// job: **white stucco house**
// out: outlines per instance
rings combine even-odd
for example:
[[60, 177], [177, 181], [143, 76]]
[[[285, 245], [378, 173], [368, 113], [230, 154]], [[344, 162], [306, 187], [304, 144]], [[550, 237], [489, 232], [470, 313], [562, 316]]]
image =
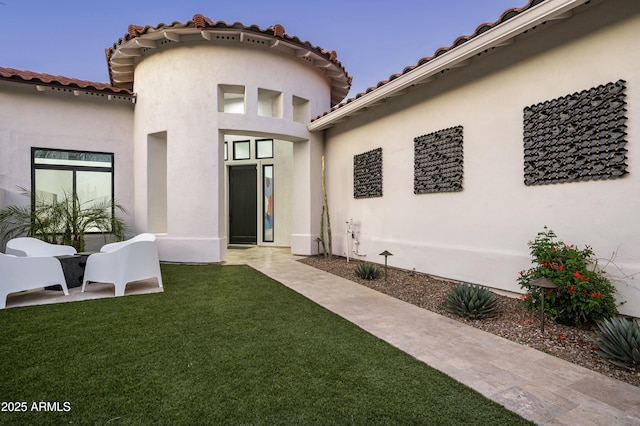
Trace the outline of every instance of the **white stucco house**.
[[335, 53], [288, 35], [280, 24], [264, 28], [213, 21], [198, 14], [186, 23], [128, 28], [128, 33], [105, 51], [111, 82], [103, 84], [0, 67], [0, 206], [16, 202], [18, 186], [54, 196], [66, 185], [86, 197], [108, 194], [127, 207], [132, 230], [156, 233], [162, 261], [222, 262], [229, 244], [288, 246], [294, 254], [316, 254], [322, 208], [321, 157], [326, 159], [326, 184], [332, 224], [334, 253], [380, 263], [382, 250], [393, 252], [390, 265], [516, 292], [518, 271], [529, 268], [528, 242], [547, 225], [567, 243], [591, 245], [618, 289], [621, 312], [640, 317], [640, 159], [639, 141], [640, 49], [635, 45], [640, 35], [640, 3], [634, 0], [533, 0], [523, 8], [507, 10], [495, 23], [488, 23], [382, 81], [378, 85], [345, 101], [352, 80]]

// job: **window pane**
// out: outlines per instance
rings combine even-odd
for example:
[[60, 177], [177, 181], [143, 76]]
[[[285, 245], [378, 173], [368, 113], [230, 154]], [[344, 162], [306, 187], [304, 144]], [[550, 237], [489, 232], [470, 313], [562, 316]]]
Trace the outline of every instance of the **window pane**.
[[264, 139], [262, 140], [256, 140], [256, 155], [258, 159], [273, 158], [273, 139]]
[[39, 169], [35, 171], [35, 193], [38, 198], [44, 202], [52, 202], [50, 203], [61, 201], [65, 198], [65, 194], [71, 195], [73, 192], [73, 172], [65, 170], [43, 170]]
[[110, 202], [112, 197], [112, 182], [110, 173], [98, 172], [86, 172], [78, 171], [76, 176], [76, 189], [79, 200], [81, 204], [93, 204], [93, 202], [99, 203]]
[[273, 170], [274, 166], [270, 165], [265, 165], [263, 168], [263, 195], [264, 199], [263, 204], [264, 217], [263, 222], [263, 242], [274, 242], [274, 218], [273, 177]]
[[250, 159], [250, 141], [235, 141], [233, 144], [233, 160], [239, 160]]
[[[106, 207], [109, 211], [109, 217], [111, 217], [112, 185], [111, 174], [102, 172], [82, 172], [80, 171], [76, 173], [76, 190], [80, 204], [82, 209], [87, 209], [98, 206]], [[99, 228], [87, 228], [86, 232], [99, 232]]]

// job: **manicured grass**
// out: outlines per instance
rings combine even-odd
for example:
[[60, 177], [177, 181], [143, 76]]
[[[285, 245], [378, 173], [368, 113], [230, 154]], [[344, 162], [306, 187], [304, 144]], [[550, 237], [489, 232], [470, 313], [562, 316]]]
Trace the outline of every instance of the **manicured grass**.
[[[27, 412], [0, 412], [0, 424], [119, 424], [134, 425], [163, 424], [300, 424], [364, 425], [385, 424], [507, 425], [528, 424], [523, 419], [450, 378], [429, 367], [247, 266], [226, 266], [162, 265], [165, 293], [0, 310], [0, 400], [6, 410], [9, 402], [27, 402]], [[59, 402], [60, 410], [70, 407], [70, 411], [31, 411], [34, 402]]]

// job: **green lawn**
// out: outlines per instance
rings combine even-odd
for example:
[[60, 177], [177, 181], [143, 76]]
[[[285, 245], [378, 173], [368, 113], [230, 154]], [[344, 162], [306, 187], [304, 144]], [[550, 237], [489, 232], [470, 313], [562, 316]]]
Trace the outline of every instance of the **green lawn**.
[[[383, 424], [506, 425], [529, 424], [523, 419], [330, 312], [247, 266], [226, 266], [162, 265], [165, 293], [1, 310], [0, 315], [0, 402], [0, 424], [98, 424], [121, 425], [176, 424], [294, 424], [368, 425]], [[37, 411], [40, 402], [49, 402], [48, 410]], [[7, 412], [18, 408], [26, 408], [26, 412]]]

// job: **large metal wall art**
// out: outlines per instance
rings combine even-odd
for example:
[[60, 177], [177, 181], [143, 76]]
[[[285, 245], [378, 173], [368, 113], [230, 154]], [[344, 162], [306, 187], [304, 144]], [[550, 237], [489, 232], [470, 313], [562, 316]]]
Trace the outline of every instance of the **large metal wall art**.
[[367, 198], [382, 197], [382, 148], [378, 148], [361, 154], [354, 155], [354, 199]]
[[614, 83], [610, 83], [524, 108], [524, 184], [529, 185], [537, 185], [619, 178], [626, 174], [626, 121], [625, 80], [620, 80]]
[[463, 126], [457, 126], [414, 138], [414, 193], [417, 194], [462, 191], [463, 177]]

